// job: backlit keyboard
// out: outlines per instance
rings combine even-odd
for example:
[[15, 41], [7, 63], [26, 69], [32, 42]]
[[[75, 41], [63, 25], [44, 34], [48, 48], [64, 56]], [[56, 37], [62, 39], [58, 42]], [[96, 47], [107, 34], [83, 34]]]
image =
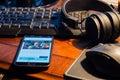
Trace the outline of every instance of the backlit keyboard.
[[[0, 8], [0, 37], [12, 37], [28, 35], [48, 35], [64, 37], [72, 37], [76, 36], [75, 37], [80, 35], [81, 33], [81, 32], [78, 27], [76, 30], [74, 27], [74, 29], [68, 26], [62, 22], [61, 15], [61, 9], [55, 8], [43, 8], [37, 7], [39, 8], [29, 7], [30, 8], [26, 7], [12, 7], [10, 8]], [[88, 13], [84, 12], [85, 11], [82, 11], [78, 12], [68, 14], [78, 18], [79, 20], [83, 20], [84, 18], [88, 17]], [[84, 23], [83, 23], [79, 26], [84, 26]]]
[[0, 36], [17, 36], [21, 35], [19, 36], [26, 35], [57, 35], [58, 30], [60, 22], [61, 18], [60, 20], [60, 9], [54, 8], [29, 8], [25, 7], [27, 8], [17, 7], [19, 8], [15, 7], [11, 7], [13, 8], [0, 8]]

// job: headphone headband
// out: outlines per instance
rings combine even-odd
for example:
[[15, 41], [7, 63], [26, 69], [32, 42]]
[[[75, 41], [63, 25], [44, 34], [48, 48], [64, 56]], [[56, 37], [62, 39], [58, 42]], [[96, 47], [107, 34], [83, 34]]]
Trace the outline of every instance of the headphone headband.
[[114, 11], [114, 9], [108, 4], [100, 0], [66, 0], [63, 5], [62, 7], [62, 11], [65, 17], [66, 16], [68, 18], [75, 20], [76, 20], [76, 19], [69, 15], [68, 16], [68, 12], [76, 11], [87, 10], [93, 10], [102, 12], [109, 11]]
[[[66, 0], [63, 5], [61, 11], [62, 9], [62, 18], [63, 24], [66, 24], [64, 25], [70, 27], [70, 30], [73, 31], [73, 35], [75, 32], [75, 34], [79, 34], [81, 36], [87, 37], [89, 39], [95, 41], [93, 40], [97, 40], [101, 42], [113, 41], [114, 40], [119, 36], [120, 30], [120, 17], [119, 15], [110, 5], [103, 1], [99, 0]], [[93, 14], [91, 15], [90, 16], [89, 11], [92, 11], [90, 10], [97, 11], [97, 14]], [[73, 30], [77, 30], [78, 29], [81, 31], [77, 32]]]

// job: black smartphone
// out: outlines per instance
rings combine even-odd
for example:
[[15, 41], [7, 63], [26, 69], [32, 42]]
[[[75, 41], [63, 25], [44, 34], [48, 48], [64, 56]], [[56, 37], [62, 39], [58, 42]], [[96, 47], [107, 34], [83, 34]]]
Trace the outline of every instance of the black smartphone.
[[17, 66], [36, 67], [49, 67], [50, 63], [52, 50], [53, 40], [53, 36], [25, 36], [22, 40], [19, 46], [14, 60], [14, 64]]

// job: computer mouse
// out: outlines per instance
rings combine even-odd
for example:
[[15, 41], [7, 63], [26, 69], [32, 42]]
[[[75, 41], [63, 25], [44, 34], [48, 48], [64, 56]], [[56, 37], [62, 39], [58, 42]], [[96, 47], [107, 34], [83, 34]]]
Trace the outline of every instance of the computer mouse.
[[94, 65], [92, 66], [96, 69], [95, 70], [105, 75], [115, 77], [120, 77], [120, 45], [112, 44], [105, 44], [99, 43], [97, 46], [93, 47], [86, 52], [86, 59], [87, 57], [88, 61], [92, 62], [90, 63]]

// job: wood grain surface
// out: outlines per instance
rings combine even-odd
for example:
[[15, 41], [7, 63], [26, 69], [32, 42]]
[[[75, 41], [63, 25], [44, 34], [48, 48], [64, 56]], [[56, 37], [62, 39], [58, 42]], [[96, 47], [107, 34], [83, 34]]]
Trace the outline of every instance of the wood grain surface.
[[[10, 77], [11, 80], [25, 80], [29, 79], [36, 80], [42, 79], [51, 80], [64, 80], [64, 74], [65, 72], [76, 58], [78, 57], [83, 50], [84, 49], [86, 48], [88, 44], [87, 42], [83, 40], [73, 39], [61, 39], [55, 38], [53, 42], [55, 43], [53, 43], [52, 56], [50, 66], [47, 70], [41, 71], [38, 70], [37, 72], [31, 71], [31, 73], [17, 74], [16, 72], [16, 75], [11, 75], [15, 73], [10, 73], [9, 70], [10, 69], [15, 55], [19, 44], [22, 38], [23, 37], [17, 37], [15, 38], [0, 38], [0, 71], [2, 71], [6, 74], [8, 70], [7, 78], [8, 77]], [[55, 7], [60, 8], [64, 0], [59, 0], [56, 4], [51, 7]], [[117, 40], [118, 42], [120, 39], [119, 37]]]

